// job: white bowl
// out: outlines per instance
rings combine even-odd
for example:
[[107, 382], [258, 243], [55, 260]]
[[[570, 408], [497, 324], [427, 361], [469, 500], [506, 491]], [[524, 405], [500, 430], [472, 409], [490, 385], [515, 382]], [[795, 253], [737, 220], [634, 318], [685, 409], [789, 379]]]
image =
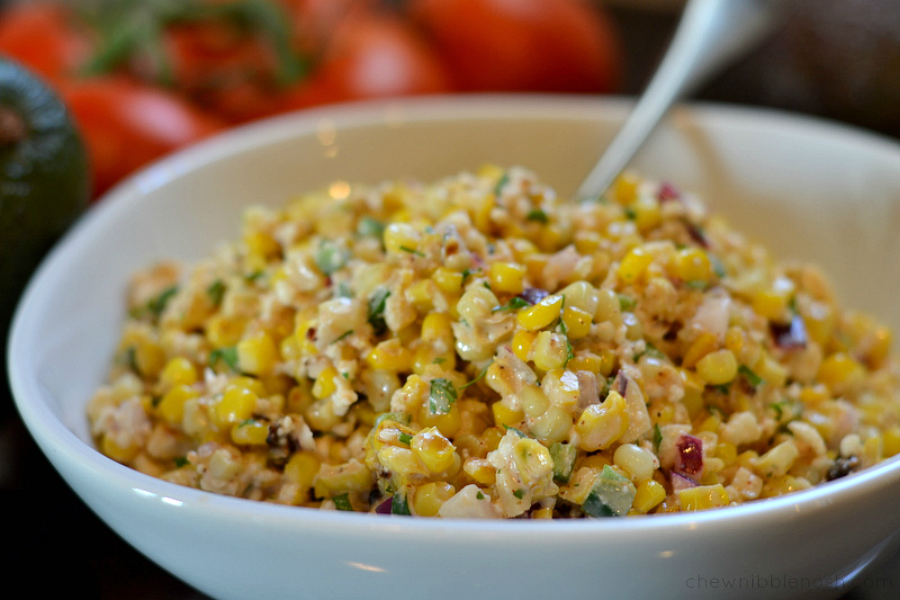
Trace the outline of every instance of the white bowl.
[[[294, 194], [338, 179], [366, 182], [405, 176], [433, 179], [488, 162], [526, 165], [564, 193], [574, 190], [627, 112], [627, 102], [579, 98], [487, 96], [365, 104], [305, 112], [227, 133], [162, 161], [121, 185], [80, 221], [44, 263], [27, 290], [15, 320], [9, 348], [11, 381], [21, 415], [43, 451], [83, 500], [129, 543], [171, 572], [206, 593], [220, 598], [516, 598], [659, 598], [835, 596], [845, 592], [855, 574], [892, 545], [900, 526], [900, 462], [893, 460], [803, 493], [716, 511], [653, 517], [552, 522], [514, 521], [483, 522], [407, 519], [287, 507], [219, 496], [148, 477], [107, 459], [92, 447], [85, 416], [85, 403], [105, 377], [123, 318], [123, 292], [129, 273], [160, 258], [199, 259], [220, 240], [236, 237], [240, 210], [248, 201], [279, 204]], [[900, 331], [900, 314], [893, 300], [900, 296], [900, 146], [870, 135], [791, 115], [715, 107], [681, 109], [635, 163], [644, 174], [698, 192], [752, 235], [767, 241], [783, 256], [819, 260], [835, 277], [844, 302], [876, 313]]]

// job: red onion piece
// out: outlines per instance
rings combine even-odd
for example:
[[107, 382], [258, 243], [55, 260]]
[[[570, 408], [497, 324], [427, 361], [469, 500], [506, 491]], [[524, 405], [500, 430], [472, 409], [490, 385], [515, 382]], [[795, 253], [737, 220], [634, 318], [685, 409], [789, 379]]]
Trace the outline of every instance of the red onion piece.
[[696, 487], [699, 485], [696, 481], [686, 476], [676, 472], [671, 472], [670, 475], [673, 491], [677, 492], [681, 490]]
[[806, 347], [808, 339], [805, 323], [800, 315], [795, 313], [792, 316], [791, 322], [787, 325], [781, 324], [772, 324], [771, 328], [776, 345], [784, 350], [801, 349]]
[[519, 296], [520, 298], [533, 305], [539, 302], [549, 295], [549, 291], [539, 288], [525, 288]]
[[675, 186], [668, 182], [663, 182], [660, 187], [657, 193], [657, 198], [660, 203], [676, 200], [680, 200], [681, 195]]
[[703, 467], [702, 440], [692, 435], [682, 434], [676, 443], [676, 447], [678, 451], [678, 461], [675, 471], [682, 474], [694, 475], [702, 471]]
[[375, 508], [374, 512], [378, 514], [387, 515], [392, 515], [392, 506], [393, 496], [389, 496], [389, 497], [378, 504]]

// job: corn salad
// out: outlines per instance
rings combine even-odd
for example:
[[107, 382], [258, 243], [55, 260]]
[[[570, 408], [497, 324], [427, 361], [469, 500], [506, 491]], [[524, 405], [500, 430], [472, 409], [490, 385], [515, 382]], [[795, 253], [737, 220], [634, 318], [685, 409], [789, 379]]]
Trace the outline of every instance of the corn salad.
[[840, 309], [826, 278], [812, 266], [776, 262], [765, 249], [734, 230], [688, 193], [626, 173], [602, 199], [579, 204], [560, 198], [525, 168], [485, 167], [431, 184], [397, 181], [369, 187], [340, 183], [295, 199], [280, 210], [253, 207], [244, 214], [241, 237], [184, 274], [174, 264], [159, 264], [135, 276], [127, 295], [129, 314], [107, 384], [97, 391], [88, 408], [92, 432], [102, 453], [135, 469], [179, 484], [243, 498], [325, 509], [450, 518], [573, 518], [652, 514], [710, 509], [786, 494], [847, 475], [900, 452], [898, 373], [888, 329], [864, 314]]

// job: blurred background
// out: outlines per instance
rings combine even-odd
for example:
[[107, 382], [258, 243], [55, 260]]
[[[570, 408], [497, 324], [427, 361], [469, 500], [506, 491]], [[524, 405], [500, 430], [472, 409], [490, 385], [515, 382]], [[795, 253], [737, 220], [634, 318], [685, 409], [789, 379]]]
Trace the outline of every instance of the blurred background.
[[[59, 94], [71, 112], [85, 142], [93, 183], [92, 200], [142, 164], [225, 128], [286, 111], [370, 97], [498, 91], [636, 95], [643, 89], [666, 47], [680, 15], [682, 0], [151, 0], [76, 0], [0, 2], [0, 55], [19, 61]], [[886, 137], [900, 138], [900, 0], [788, 0], [792, 10], [782, 27], [696, 92], [692, 101], [719, 102], [790, 111], [852, 125]], [[3, 552], [7, 573], [33, 572], [36, 566], [51, 567], [49, 576], [29, 577], [28, 592], [79, 592], [90, 599], [149, 598], [198, 599], [203, 597], [150, 563], [107, 529], [66, 487], [36, 448], [18, 418], [5, 386], [0, 385], [0, 500], [12, 525]], [[852, 590], [844, 596], [852, 600], [895, 598], [900, 590], [900, 556], [876, 567], [869, 576], [885, 578], [888, 588]], [[0, 332], [9, 315], [0, 314]]]

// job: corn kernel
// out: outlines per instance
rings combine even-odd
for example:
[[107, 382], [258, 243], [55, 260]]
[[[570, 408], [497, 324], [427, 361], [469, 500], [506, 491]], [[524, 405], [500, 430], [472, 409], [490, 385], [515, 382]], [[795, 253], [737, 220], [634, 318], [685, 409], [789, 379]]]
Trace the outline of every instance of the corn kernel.
[[463, 275], [461, 272], [452, 270], [445, 267], [439, 267], [432, 275], [432, 279], [443, 292], [450, 294], [458, 293], [462, 291]]
[[536, 385], [527, 385], [522, 387], [519, 393], [519, 399], [522, 409], [527, 416], [533, 419], [538, 417], [544, 414], [550, 406], [550, 400], [541, 388]]
[[632, 505], [634, 509], [641, 513], [645, 514], [657, 506], [665, 499], [666, 495], [664, 486], [652, 479], [650, 479], [638, 484], [636, 494]]
[[562, 320], [566, 327], [566, 336], [571, 340], [579, 339], [589, 334], [592, 321], [592, 316], [587, 312], [574, 306], [566, 305], [562, 312]]
[[250, 254], [261, 257], [266, 260], [270, 259], [278, 255], [281, 249], [277, 241], [269, 235], [263, 232], [255, 231], [257, 232], [251, 232], [244, 236], [244, 241]]
[[561, 368], [566, 364], [569, 352], [566, 337], [565, 335], [549, 331], [541, 331], [537, 336], [533, 345], [533, 350], [532, 354], [535, 365], [540, 369], [547, 371]]
[[168, 422], [172, 424], [181, 424], [184, 413], [184, 404], [188, 399], [198, 397], [198, 392], [186, 384], [179, 384], [174, 386], [167, 392], [163, 396], [157, 408], [160, 415]]
[[773, 321], [783, 321], [787, 315], [789, 302], [794, 293], [795, 287], [792, 281], [785, 277], [779, 277], [773, 283], [771, 288], [767, 288], [759, 291], [754, 295], [752, 302], [753, 308], [757, 313], [766, 318]]
[[394, 338], [381, 342], [369, 352], [365, 359], [367, 364], [374, 369], [387, 370], [397, 372], [407, 372], [411, 369], [413, 358], [412, 352], [407, 348], [403, 346], [400, 340], [396, 338]]
[[284, 468], [285, 478], [289, 481], [297, 484], [304, 490], [309, 490], [312, 486], [315, 478], [319, 470], [321, 462], [315, 453], [307, 451], [300, 451], [293, 453]]
[[451, 468], [458, 459], [455, 446], [435, 428], [431, 428], [420, 431], [413, 437], [410, 446], [415, 457], [432, 473], [441, 473]]
[[710, 385], [720, 385], [729, 383], [737, 376], [738, 370], [738, 365], [733, 353], [725, 348], [708, 354], [698, 361], [696, 365], [697, 374]]
[[414, 514], [427, 517], [433, 517], [437, 515], [442, 505], [451, 497], [456, 493], [456, 489], [449, 483], [445, 482], [430, 482], [417, 487], [414, 493], [411, 507]]
[[765, 453], [756, 460], [756, 472], [761, 476], [765, 478], [776, 477], [784, 475], [788, 472], [799, 455], [799, 451], [793, 441], [789, 440], [779, 444]]
[[524, 283], [524, 278], [527, 271], [526, 267], [517, 263], [503, 262], [496, 262], [490, 265], [488, 275], [491, 287], [496, 292], [515, 294], [519, 294], [523, 291]]
[[136, 445], [125, 447], [119, 446], [110, 436], [106, 435], [102, 437], [101, 448], [103, 454], [121, 463], [128, 463], [135, 459], [140, 452], [140, 447]]
[[512, 349], [514, 354], [521, 360], [526, 362], [530, 360], [532, 347], [537, 336], [537, 332], [522, 330], [518, 330], [514, 336], [512, 342]]
[[632, 203], [637, 196], [637, 190], [640, 183], [640, 179], [635, 174], [626, 172], [617, 177], [613, 185], [613, 190], [616, 200], [623, 205], [628, 205]]
[[566, 439], [573, 424], [573, 418], [569, 413], [556, 406], [550, 406], [545, 412], [534, 420], [531, 426], [531, 433], [543, 442], [548, 443], [562, 442]]
[[683, 510], [688, 511], [695, 511], [727, 506], [730, 501], [728, 494], [721, 484], [703, 485], [679, 491], [679, 499]]
[[552, 507], [542, 507], [531, 511], [531, 519], [552, 519], [554, 510]]
[[578, 371], [587, 371], [593, 373], [599, 373], [603, 366], [603, 360], [601, 357], [594, 355], [586, 355], [572, 357], [567, 364], [567, 369], [577, 372]]
[[652, 255], [639, 246], [630, 250], [621, 261], [617, 273], [621, 281], [626, 284], [633, 284], [642, 276], [653, 259]]
[[630, 211], [636, 226], [640, 232], [646, 233], [659, 225], [662, 220], [661, 212], [659, 203], [654, 196], [646, 196], [642, 195], [637, 197], [628, 207]]
[[184, 385], [191, 385], [197, 382], [197, 373], [195, 367], [187, 358], [181, 357], [176, 357], [171, 359], [167, 362], [160, 375], [160, 379], [163, 384], [167, 386]]
[[584, 410], [575, 425], [575, 430], [578, 435], [578, 448], [590, 452], [608, 448], [628, 430], [629, 421], [626, 411], [626, 404], [624, 399], [617, 391], [611, 391], [602, 404], [592, 404]]
[[712, 264], [706, 252], [699, 248], [686, 248], [678, 251], [675, 263], [675, 275], [686, 282], [695, 282], [706, 284], [711, 280], [714, 273]]
[[237, 344], [238, 362], [241, 372], [258, 375], [270, 373], [278, 360], [278, 351], [276, 345], [268, 334], [264, 332], [259, 332], [253, 336], [242, 340]]
[[234, 346], [240, 340], [246, 325], [243, 319], [231, 317], [227, 317], [221, 314], [215, 314], [208, 319], [205, 325], [205, 334], [207, 339], [212, 346], [217, 348]]
[[452, 321], [449, 315], [442, 313], [430, 313], [423, 320], [421, 331], [421, 339], [428, 341], [436, 341], [438, 340], [452, 342], [453, 338], [453, 334], [451, 325]]
[[497, 401], [491, 405], [494, 422], [497, 427], [515, 427], [520, 424], [524, 417], [523, 411], [509, 408], [505, 402], [501, 401]]
[[231, 431], [231, 439], [235, 444], [244, 445], [266, 446], [269, 432], [268, 424], [256, 420], [250, 419], [237, 424]]
[[463, 467], [463, 471], [477, 483], [486, 486], [494, 485], [496, 478], [496, 469], [486, 459], [474, 457], [467, 459]]
[[900, 454], [900, 426], [894, 425], [883, 433], [882, 437], [883, 445], [883, 453], [885, 458], [887, 458]]
[[431, 280], [424, 279], [418, 281], [410, 286], [405, 293], [406, 298], [416, 309], [420, 313], [428, 313], [434, 309], [434, 299], [439, 293], [439, 287]]
[[818, 379], [828, 387], [834, 394], [841, 394], [857, 386], [865, 377], [865, 369], [854, 357], [842, 352], [830, 355], [822, 361], [818, 374]]
[[134, 360], [140, 375], [148, 378], [152, 378], [157, 376], [165, 365], [166, 360], [164, 351], [158, 344], [148, 341], [140, 341], [134, 348]]
[[395, 222], [388, 225], [385, 229], [383, 236], [385, 248], [389, 253], [400, 254], [405, 254], [419, 250], [420, 236], [419, 232], [412, 225], [405, 223]]
[[439, 413], [432, 413], [426, 401], [420, 406], [419, 413], [419, 423], [424, 427], [436, 427], [446, 438], [453, 438], [459, 430], [462, 421], [458, 405], [458, 403], [451, 403], [449, 412]]
[[233, 387], [226, 389], [221, 398], [214, 405], [214, 409], [213, 413], [218, 424], [222, 425], [239, 423], [248, 419], [252, 416], [258, 398], [257, 394], [248, 389], [240, 387]]
[[654, 473], [659, 467], [659, 462], [655, 455], [651, 452], [634, 444], [622, 444], [616, 449], [613, 459], [614, 464], [625, 471], [635, 483], [641, 482], [651, 479]]
[[713, 334], [704, 332], [697, 337], [685, 353], [682, 360], [682, 365], [686, 368], [691, 368], [695, 366], [700, 359], [716, 349], [717, 345], [716, 337]]
[[337, 391], [337, 386], [334, 378], [340, 376], [334, 367], [329, 365], [320, 372], [316, 379], [312, 389], [312, 393], [314, 397], [320, 400], [327, 398]]

